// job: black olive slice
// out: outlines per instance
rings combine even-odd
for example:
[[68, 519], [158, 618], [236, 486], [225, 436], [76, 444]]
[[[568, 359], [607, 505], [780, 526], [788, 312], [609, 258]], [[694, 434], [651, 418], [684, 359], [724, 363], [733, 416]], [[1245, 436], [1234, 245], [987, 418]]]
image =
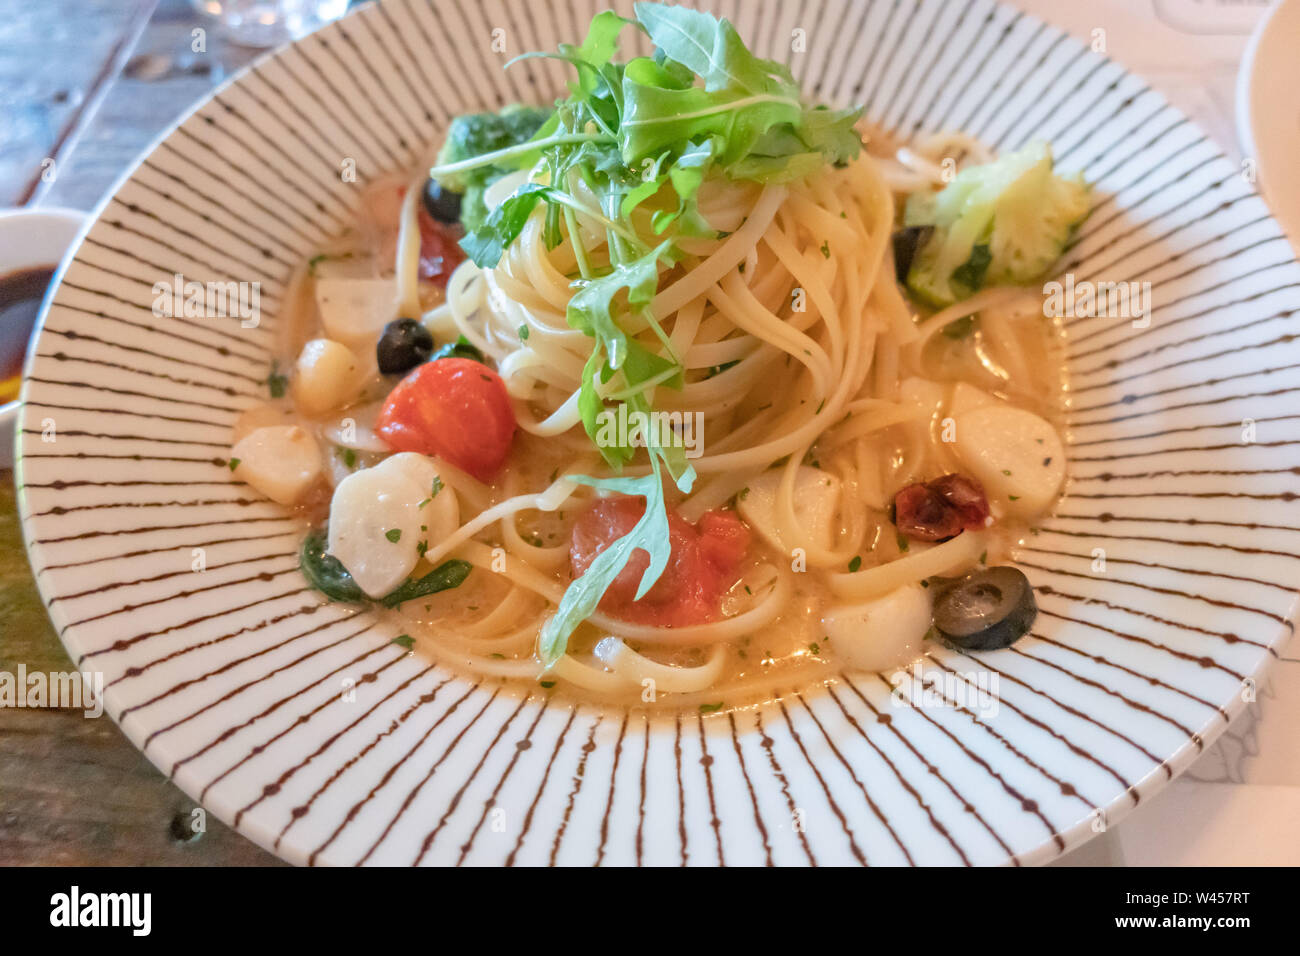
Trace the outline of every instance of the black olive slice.
[[990, 650], [1008, 647], [1029, 631], [1037, 615], [1037, 605], [1028, 578], [1018, 569], [1006, 565], [977, 570], [940, 584], [934, 597], [933, 622], [937, 630], [952, 643], [963, 648], [975, 650]]
[[433, 352], [435, 343], [431, 334], [419, 321], [409, 318], [400, 318], [386, 325], [376, 345], [376, 357], [379, 370], [386, 375], [401, 374], [421, 364], [429, 358]]
[[462, 195], [442, 187], [432, 176], [426, 181], [421, 197], [425, 209], [434, 220], [447, 224], [455, 224], [460, 223]]

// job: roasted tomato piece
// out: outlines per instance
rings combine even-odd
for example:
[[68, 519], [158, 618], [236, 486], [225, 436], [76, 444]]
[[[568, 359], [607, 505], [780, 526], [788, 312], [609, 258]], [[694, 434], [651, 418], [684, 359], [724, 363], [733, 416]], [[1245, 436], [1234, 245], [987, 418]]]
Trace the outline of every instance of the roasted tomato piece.
[[442, 223], [435, 220], [421, 203], [418, 209], [418, 222], [421, 241], [418, 268], [418, 275], [421, 280], [431, 282], [444, 289], [452, 272], [466, 258], [458, 243], [463, 231], [460, 226]]
[[511, 449], [516, 421], [505, 386], [496, 372], [479, 362], [463, 358], [442, 358], [416, 367], [389, 393], [377, 418], [376, 431], [394, 451], [409, 451], [438, 456], [480, 480], [489, 481], [503, 465]]
[[[634, 600], [641, 578], [649, 563], [649, 554], [638, 548], [607, 590], [600, 604], [601, 610], [626, 620], [658, 626], [692, 626], [720, 618], [721, 597], [735, 579], [749, 545], [749, 529], [731, 512], [708, 512], [694, 526], [672, 509], [668, 510], [671, 556], [661, 576], [640, 601]], [[574, 524], [570, 553], [574, 577], [584, 574], [598, 555], [633, 528], [644, 513], [644, 501], [638, 497], [613, 496], [597, 500]]]
[[962, 520], [962, 527], [966, 530], [978, 530], [984, 527], [990, 514], [989, 506], [986, 494], [980, 483], [974, 479], [957, 473], [950, 473], [928, 483], [928, 487], [937, 493], [958, 512]]
[[978, 481], [956, 473], [950, 473], [932, 481], [910, 485], [900, 490], [894, 498], [894, 519], [898, 531], [907, 537], [927, 541], [943, 541], [965, 530], [978, 530], [985, 527], [990, 513], [987, 498]]

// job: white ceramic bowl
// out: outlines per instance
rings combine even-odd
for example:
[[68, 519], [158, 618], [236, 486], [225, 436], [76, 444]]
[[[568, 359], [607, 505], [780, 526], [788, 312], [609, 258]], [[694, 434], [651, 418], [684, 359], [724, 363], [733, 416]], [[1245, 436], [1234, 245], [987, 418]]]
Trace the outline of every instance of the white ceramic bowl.
[[[306, 863], [1031, 863], [1047, 861], [1113, 823], [1188, 766], [1242, 708], [1291, 629], [1300, 572], [1299, 266], [1265, 204], [1207, 136], [1142, 81], [1058, 30], [992, 0], [813, 0], [804, 4], [714, 0], [759, 54], [788, 62], [810, 97], [865, 104], [870, 119], [902, 135], [962, 128], [1001, 151], [1040, 137], [1053, 143], [1060, 166], [1095, 183], [1092, 212], [1062, 264], [1082, 280], [1151, 282], [1150, 325], [1086, 316], [1068, 319], [1070, 478], [1062, 504], [1015, 555], [1035, 587], [1041, 612], [1032, 637], [991, 654], [932, 648], [922, 679], [940, 684], [934, 697], [896, 700], [884, 675], [841, 674], [828, 687], [796, 688], [761, 708], [664, 716], [574, 704], [538, 686], [527, 692], [469, 679], [391, 643], [397, 631], [367, 612], [322, 601], [296, 567], [302, 522], [240, 484], [227, 466], [231, 422], [266, 393], [279, 299], [292, 269], [350, 221], [360, 190], [338, 174], [349, 157], [365, 179], [416, 164], [457, 112], [553, 98], [568, 77], [562, 63], [531, 59], [503, 73], [507, 55], [580, 40], [599, 3], [588, 0], [382, 0], [273, 55], [215, 94], [156, 146], [106, 204], [63, 276], [31, 366], [18, 475], [25, 534], [41, 591], [74, 662], [104, 673], [106, 710], [151, 760], [212, 812], [289, 860]], [[263, 324], [154, 316], [150, 285], [174, 273], [198, 280], [262, 282]], [[995, 715], [956, 705], [965, 673], [998, 684]], [[57, 443], [42, 442], [42, 419], [57, 425]]]

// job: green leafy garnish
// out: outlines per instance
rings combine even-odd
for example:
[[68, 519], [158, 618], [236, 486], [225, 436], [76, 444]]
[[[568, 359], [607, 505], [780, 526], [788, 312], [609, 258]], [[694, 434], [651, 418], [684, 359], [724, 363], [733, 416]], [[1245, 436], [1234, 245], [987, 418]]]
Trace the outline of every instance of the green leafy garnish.
[[[668, 521], [659, 461], [651, 450], [652, 473], [638, 478], [615, 478], [599, 479], [571, 474], [570, 480], [598, 489], [646, 498], [645, 512], [633, 528], [598, 554], [584, 574], [574, 580], [566, 590], [554, 615], [546, 621], [539, 636], [538, 651], [544, 670], [550, 669], [564, 654], [568, 639], [575, 628], [593, 612], [607, 589], [622, 571], [636, 550], [644, 550], [650, 558], [634, 599], [640, 600], [656, 582], [666, 566], [671, 553]], [[694, 471], [688, 467], [677, 486], [684, 492], [689, 492], [694, 480]]]
[[242, 459], [235, 457], [229, 458], [228, 465], [230, 471], [234, 472], [240, 463], [241, 463]]
[[[300, 550], [300, 568], [312, 587], [334, 600], [349, 603], [368, 603], [372, 600], [364, 593], [340, 561], [327, 553], [328, 540], [325, 529], [315, 529], [306, 536]], [[472, 568], [468, 562], [456, 559], [446, 562], [418, 580], [409, 579], [392, 592], [377, 602], [391, 609], [408, 600], [456, 587], [463, 583]]]
[[442, 564], [419, 579], [409, 579], [392, 592], [381, 599], [379, 603], [388, 608], [393, 608], [404, 602], [460, 586], [473, 568], [469, 562], [454, 558]]
[[460, 335], [455, 342], [446, 343], [433, 352], [428, 361], [434, 361], [444, 358], [467, 358], [486, 365], [486, 359], [482, 352], [464, 336]]
[[273, 361], [271, 370], [266, 381], [270, 394], [272, 398], [281, 398], [286, 394], [288, 383], [288, 377], [279, 372], [278, 362]]
[[720, 701], [715, 703], [707, 703], [699, 705], [699, 711], [702, 713], [711, 713], [719, 711], [724, 706], [724, 702]]
[[408, 634], [402, 634], [392, 640], [391, 643], [402, 647], [408, 650], [412, 649], [414, 645], [414, 639]]
[[862, 562], [861, 556], [855, 556], [850, 561], [848, 565], [848, 571], [851, 573], [855, 573], [861, 568]]
[[[834, 110], [804, 104], [793, 76], [783, 64], [753, 56], [729, 21], [681, 7], [640, 2], [631, 21], [609, 11], [595, 15], [581, 45], [561, 44], [556, 52], [523, 54], [562, 60], [575, 70], [568, 94], [527, 140], [494, 132], [509, 119], [505, 114], [479, 114], [454, 127], [431, 175], [450, 188], [470, 191], [477, 181], [528, 168], [533, 175], [480, 219], [464, 213], [463, 251], [481, 268], [495, 267], [533, 216], [544, 216], [542, 236], [549, 249], [567, 240], [577, 266], [566, 314], [567, 325], [590, 336], [592, 347], [581, 377], [578, 407], [584, 427], [609, 467], [617, 472], [645, 451], [652, 473], [636, 479], [569, 476], [592, 487], [646, 498], [645, 515], [629, 533], [611, 544], [569, 588], [539, 637], [539, 656], [546, 669], [560, 660], [572, 630], [594, 611], [604, 593], [638, 549], [651, 556], [636, 597], [641, 598], [662, 573], [671, 552], [662, 473], [687, 492], [694, 478], [682, 447], [662, 446], [654, 434], [606, 435], [608, 414], [652, 413], [658, 388], [683, 388], [686, 368], [651, 308], [662, 275], [685, 257], [679, 239], [723, 237], [701, 214], [696, 197], [707, 179], [769, 183], [790, 182], [857, 158], [863, 145], [855, 128], [861, 109]], [[620, 37], [629, 26], [645, 33], [656, 47], [652, 55], [619, 62]], [[603, 231], [601, 247], [588, 249], [583, 228]]]
[[391, 529], [385, 532], [385, 536], [391, 543], [397, 543], [400, 539], [402, 534], [401, 529]]
[[[859, 155], [862, 140], [853, 128], [862, 112], [803, 105], [795, 79], [784, 65], [751, 55], [730, 22], [681, 7], [638, 2], [632, 22], [608, 11], [594, 17], [582, 46], [561, 44], [556, 54], [530, 53], [524, 57], [548, 56], [569, 62], [578, 73], [566, 98], [531, 140], [502, 147], [509, 136], [482, 136], [483, 143], [460, 145], [470, 127], [494, 123], [483, 114], [457, 119], [432, 174], [453, 189], [486, 171], [525, 168], [540, 159], [550, 186], [530, 182], [480, 222], [464, 220], [469, 234], [462, 244], [478, 265], [493, 266], [540, 201], [548, 205], [546, 235], [550, 244], [559, 243], [561, 225], [577, 211], [606, 224], [627, 243], [634, 259], [650, 250], [630, 224], [634, 211], [656, 198], [648, 219], [656, 235], [717, 235], [699, 214], [695, 202], [698, 189], [709, 174], [766, 183], [788, 181], [812, 174], [828, 163], [843, 164]], [[649, 36], [656, 48], [654, 56], [616, 62], [620, 34], [630, 22]], [[571, 189], [576, 180], [587, 186], [582, 200]]]
[[[456, 117], [449, 127], [447, 138], [437, 159], [439, 166], [449, 166], [487, 155], [497, 154], [528, 141], [549, 118], [552, 111], [539, 107], [511, 105], [496, 113], [469, 114]], [[440, 186], [462, 194], [461, 221], [468, 232], [481, 225], [488, 215], [483, 197], [488, 186], [517, 167], [508, 156], [497, 160], [460, 172], [449, 172], [437, 176]]]
[[327, 537], [324, 530], [317, 530], [307, 534], [300, 551], [300, 566], [304, 575], [312, 586], [334, 600], [350, 603], [365, 603], [368, 598], [342, 564], [334, 557], [326, 553]]

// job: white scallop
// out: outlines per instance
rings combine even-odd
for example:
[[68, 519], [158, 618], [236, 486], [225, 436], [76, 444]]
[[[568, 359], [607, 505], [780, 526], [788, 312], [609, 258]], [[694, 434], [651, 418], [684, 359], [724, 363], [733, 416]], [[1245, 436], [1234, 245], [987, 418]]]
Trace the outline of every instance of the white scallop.
[[315, 416], [347, 404], [355, 398], [360, 385], [360, 365], [351, 349], [339, 342], [326, 338], [316, 338], [305, 343], [297, 359], [292, 387], [294, 397], [300, 409], [309, 416]]
[[458, 499], [453, 488], [441, 481], [433, 461], [422, 454], [411, 452], [403, 452], [391, 456], [375, 466], [373, 470], [405, 477], [421, 490], [418, 501], [421, 528], [420, 539], [430, 546], [436, 545], [456, 530], [460, 524]]
[[261, 428], [284, 425], [290, 425], [296, 423], [296, 413], [287, 399], [279, 399], [255, 405], [243, 411], [232, 426], [232, 445], [239, 442], [253, 432]]
[[822, 622], [832, 652], [851, 667], [867, 671], [882, 671], [906, 664], [920, 655], [923, 638], [931, 626], [931, 600], [928, 590], [917, 584], [908, 584], [871, 601], [831, 606], [823, 613]]
[[955, 418], [956, 437], [953, 450], [970, 471], [983, 485], [993, 507], [1006, 513], [1028, 516], [1045, 511], [1058, 494], [1065, 475], [1065, 454], [1060, 438], [1051, 424], [1036, 414], [1013, 406], [997, 404], [978, 407]]
[[383, 597], [403, 582], [418, 563], [421, 517], [418, 505], [423, 490], [398, 470], [382, 470], [377, 467], [361, 470], [343, 479], [336, 488], [331, 502], [328, 537], [328, 552], [339, 560], [366, 594], [373, 598]]
[[391, 279], [322, 279], [316, 280], [316, 301], [327, 336], [352, 348], [372, 347], [385, 325], [397, 317], [396, 283]]
[[841, 483], [835, 475], [807, 466], [797, 468], [793, 489], [794, 511], [798, 526], [805, 535], [798, 541], [784, 542], [779, 531], [776, 510], [776, 495], [783, 471], [778, 469], [763, 473], [750, 482], [746, 492], [738, 499], [737, 507], [743, 518], [767, 540], [782, 551], [808, 544], [825, 549], [832, 547], [841, 493]]
[[280, 504], [293, 505], [309, 487], [318, 480], [322, 472], [323, 462], [318, 444], [308, 431], [296, 424], [257, 428], [235, 444], [230, 452], [232, 461], [237, 460], [234, 476]]
[[979, 388], [964, 382], [958, 382], [954, 384], [948, 406], [948, 415], [955, 418], [969, 411], [992, 405], [1005, 404], [1001, 399]]

